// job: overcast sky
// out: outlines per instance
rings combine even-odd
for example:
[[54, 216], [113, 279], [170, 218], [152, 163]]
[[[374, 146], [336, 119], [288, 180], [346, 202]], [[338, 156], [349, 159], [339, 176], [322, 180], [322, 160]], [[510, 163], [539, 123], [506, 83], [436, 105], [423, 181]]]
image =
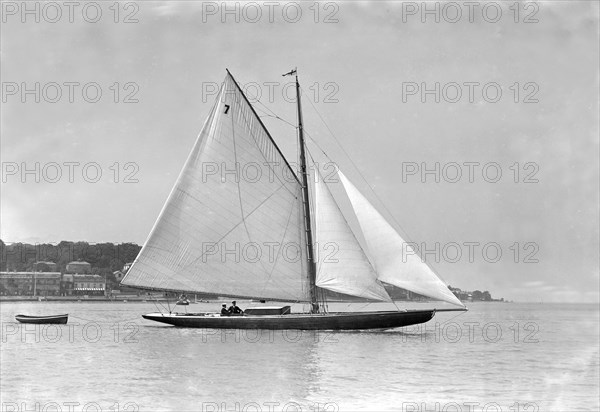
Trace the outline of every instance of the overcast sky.
[[[99, 2], [94, 6], [69, 8], [59, 2], [60, 10], [45, 6], [24, 15], [21, 2], [3, 2], [1, 42], [2, 109], [1, 128], [2, 193], [0, 237], [6, 242], [144, 242], [212, 106], [214, 86], [222, 82], [227, 67], [242, 85], [259, 84], [248, 88], [248, 95], [261, 94], [261, 102], [287, 121], [295, 123], [295, 104], [283, 96], [288, 79], [280, 76], [297, 65], [304, 90], [305, 129], [387, 217], [412, 240], [432, 250], [437, 242], [446, 253], [431, 264], [449, 284], [466, 289], [490, 290], [494, 296], [515, 300], [598, 302], [598, 232], [598, 91], [599, 85], [598, 2], [574, 1], [526, 3], [493, 3], [485, 8], [459, 2], [439, 9], [439, 23], [435, 14], [423, 14], [422, 3], [300, 3], [301, 16], [296, 3], [254, 4], [222, 15], [224, 2], [132, 2], [115, 7], [112, 2]], [[295, 128], [267, 116], [263, 120], [290, 159], [296, 159]], [[346, 156], [312, 108], [313, 104], [353, 161]], [[439, 163], [439, 184], [432, 173], [421, 177], [422, 165], [432, 170]], [[454, 262], [456, 244], [463, 257]], [[498, 244], [503, 255], [493, 262]], [[371, 193], [361, 174], [376, 191]], [[455, 179], [458, 164], [463, 175]], [[421, 96], [423, 87], [434, 91]], [[97, 89], [103, 94], [94, 104]], [[24, 166], [33, 172], [22, 175]], [[474, 173], [470, 182], [469, 163]]]

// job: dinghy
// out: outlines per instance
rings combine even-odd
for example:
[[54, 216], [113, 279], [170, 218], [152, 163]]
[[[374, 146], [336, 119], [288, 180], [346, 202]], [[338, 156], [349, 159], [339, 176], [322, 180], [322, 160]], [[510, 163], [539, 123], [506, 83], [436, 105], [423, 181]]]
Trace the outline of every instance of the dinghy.
[[36, 324], [66, 324], [68, 320], [68, 314], [57, 315], [47, 316], [32, 316], [19, 314], [15, 316], [16, 320], [21, 323]]

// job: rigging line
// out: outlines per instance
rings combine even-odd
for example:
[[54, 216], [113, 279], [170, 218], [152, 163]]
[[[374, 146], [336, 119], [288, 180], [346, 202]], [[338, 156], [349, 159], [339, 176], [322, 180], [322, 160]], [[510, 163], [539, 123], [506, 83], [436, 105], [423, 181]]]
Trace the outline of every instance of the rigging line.
[[285, 123], [295, 128], [296, 128], [296, 125], [293, 124], [286, 120], [275, 114], [270, 114], [268, 113], [264, 110], [259, 107], [254, 108], [256, 109], [254, 110], [259, 111], [263, 114], [261, 116], [257, 116], [261, 118], [268, 117], [280, 120]]
[[323, 293], [323, 304], [325, 309], [325, 313], [329, 313], [329, 310], [327, 296], [324, 291]]
[[[158, 306], [157, 303], [159, 303], [162, 307], [162, 308], [166, 310], [168, 309], [153, 296], [155, 295], [150, 294], [152, 301], [154, 305], [157, 309], [158, 311], [162, 313], [162, 312]], [[168, 301], [168, 296], [167, 298], [167, 303]]]
[[[259, 114], [259, 117], [263, 118], [264, 117], [271, 117], [273, 116], [267, 113], [263, 110], [258, 107], [256, 108], [257, 114]], [[257, 112], [262, 112], [260, 113]]]
[[[323, 123], [341, 150], [373, 194], [380, 204], [391, 218], [396, 225], [403, 233], [406, 239], [404, 240], [408, 240], [412, 238], [397, 220], [371, 186], [358, 167], [351, 158], [327, 124], [319, 112], [310, 99], [307, 99], [317, 114], [322, 123]], [[448, 284], [439, 273], [431, 262], [426, 263], [421, 257], [421, 261], [431, 268], [437, 277], [441, 279], [444, 283]], [[330, 161], [332, 159], [325, 153], [323, 149], [319, 147], [319, 148]], [[416, 251], [419, 256], [420, 258], [420, 253]], [[314, 141], [311, 136], [311, 141]]]
[[281, 120], [295, 128], [297, 126], [282, 118], [278, 115], [261, 101], [258, 97], [255, 97], [257, 103], [261, 105], [267, 110], [271, 113], [271, 117], [274, 117]]
[[264, 110], [256, 106], [256, 110], [261, 110], [259, 111], [263, 112], [266, 117], [271, 117], [280, 120], [285, 123], [293, 127], [293, 128], [297, 128], [297, 125], [293, 124], [285, 119], [284, 119], [278, 115], [264, 104], [257, 98], [256, 99], [257, 103], [258, 103], [268, 110], [271, 114], [268, 113]]
[[278, 116], [268, 115], [270, 114], [266, 114], [263, 116], [258, 116], [261, 117], [269, 117], [274, 118], [280, 120], [285, 123], [289, 125], [294, 128], [297, 128], [297, 126]]
[[392, 300], [391, 300], [394, 305], [399, 313], [400, 312], [402, 311], [400, 309], [396, 303], [393, 299], [392, 297]]
[[308, 136], [310, 140], [322, 153], [325, 157], [333, 163], [335, 163], [333, 161], [320, 145], [319, 145], [317, 141], [313, 138], [312, 137], [309, 132], [305, 129], [304, 131], [307, 136]]
[[269, 116], [269, 114], [263, 109], [259, 107], [255, 107], [255, 110], [264, 113], [264, 115]]
[[276, 117], [268, 113], [259, 107], [256, 107], [255, 109], [257, 113], [258, 117], [262, 118], [267, 117]]
[[464, 315], [467, 312], [465, 311], [461, 311], [460, 313], [454, 316], [448, 320], [440, 324], [443, 325], [448, 322], [456, 318], [456, 317]]
[[[263, 106], [263, 107], [274, 115], [276, 114], [267, 106], [260, 100], [258, 96], [251, 96], [248, 92], [248, 97], [254, 98], [255, 102]], [[250, 104], [252, 103], [251, 101]]]

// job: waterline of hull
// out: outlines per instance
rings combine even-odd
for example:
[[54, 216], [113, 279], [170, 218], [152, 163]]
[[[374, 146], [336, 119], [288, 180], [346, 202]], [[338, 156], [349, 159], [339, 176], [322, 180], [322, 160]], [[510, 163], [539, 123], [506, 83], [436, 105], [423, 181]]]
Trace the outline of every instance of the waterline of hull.
[[227, 329], [261, 329], [282, 330], [287, 329], [310, 330], [353, 330], [376, 329], [388, 329], [424, 323], [432, 319], [435, 314], [434, 310], [399, 312], [395, 311], [375, 312], [346, 312], [322, 314], [299, 314], [248, 316], [222, 316], [210, 313], [196, 314], [174, 313], [152, 313], [143, 315], [143, 318], [179, 327]]

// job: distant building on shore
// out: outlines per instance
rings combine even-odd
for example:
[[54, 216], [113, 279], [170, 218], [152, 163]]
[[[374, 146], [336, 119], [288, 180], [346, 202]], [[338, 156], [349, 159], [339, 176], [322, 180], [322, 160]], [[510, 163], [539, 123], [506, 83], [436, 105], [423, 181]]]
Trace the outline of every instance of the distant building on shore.
[[69, 274], [90, 274], [92, 270], [91, 265], [91, 264], [85, 261], [71, 261], [73, 262], [69, 262], [66, 266], [66, 273]]
[[120, 270], [116, 270], [118, 271], [114, 271], [113, 274], [117, 283], [120, 283], [121, 281], [124, 277], [126, 273]]
[[120, 284], [120, 283], [127, 273], [133, 263], [125, 263], [122, 269], [114, 272], [113, 273], [117, 282], [119, 283], [118, 288], [112, 291], [113, 293], [118, 294], [135, 294], [139, 295], [142, 291], [141, 289], [127, 286]]
[[449, 288], [458, 299], [462, 301], [469, 301], [469, 302], [473, 300], [472, 293], [467, 291], [463, 291], [460, 289], [449, 286]]
[[0, 295], [5, 296], [37, 296], [41, 297], [48, 296], [81, 296], [85, 295], [94, 296], [104, 296], [106, 293], [106, 281], [103, 276], [86, 274], [62, 274], [59, 272], [0, 272]]
[[0, 272], [0, 295], [9, 296], [61, 296], [61, 282], [62, 274], [59, 272]]
[[38, 272], [57, 272], [57, 265], [55, 262], [47, 261], [38, 261], [33, 264], [33, 271]]
[[106, 295], [106, 281], [104, 277], [99, 275], [83, 274], [65, 274], [63, 277], [63, 286], [65, 295], [70, 296], [72, 295], [77, 296], [77, 295], [102, 296]]

